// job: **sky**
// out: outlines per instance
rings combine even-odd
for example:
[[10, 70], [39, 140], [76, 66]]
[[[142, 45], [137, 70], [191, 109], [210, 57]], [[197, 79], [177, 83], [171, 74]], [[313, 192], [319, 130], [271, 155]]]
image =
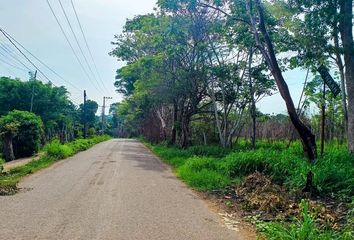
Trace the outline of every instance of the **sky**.
[[[122, 100], [122, 96], [115, 92], [114, 84], [116, 71], [119, 67], [125, 66], [123, 62], [119, 62], [108, 54], [114, 47], [111, 43], [114, 39], [114, 35], [120, 34], [127, 19], [133, 18], [134, 16], [153, 12], [156, 0], [73, 0], [90, 49], [96, 63], [92, 62], [69, 0], [61, 0], [62, 3], [90, 67], [87, 67], [85, 60], [80, 54], [80, 50], [71, 31], [59, 4], [59, 0], [49, 0], [75, 51], [86, 70], [86, 74], [82, 69], [60, 29], [48, 5], [46, 0], [0, 0], [0, 27], [13, 37], [27, 49], [61, 76], [66, 82], [48, 70], [34, 59], [33, 60], [37, 67], [57, 86], [64, 85], [71, 94], [70, 98], [76, 104], [83, 103], [83, 91], [86, 90], [88, 98], [96, 101], [101, 107], [104, 96], [114, 98], [107, 101], [108, 105]], [[0, 76], [6, 76], [17, 77], [24, 80], [29, 78], [28, 70], [15, 59], [19, 59], [30, 69], [35, 70], [17, 51], [4, 36], [0, 36], [0, 44], [10, 48], [12, 57], [0, 47]], [[300, 70], [287, 71], [284, 76], [289, 85], [295, 104], [299, 99], [306, 73]], [[279, 94], [269, 97], [264, 98], [256, 105], [262, 112], [271, 114], [286, 113], [285, 105]], [[47, 82], [48, 80], [39, 74], [38, 79]], [[97, 67], [98, 75], [96, 72], [95, 63]]]

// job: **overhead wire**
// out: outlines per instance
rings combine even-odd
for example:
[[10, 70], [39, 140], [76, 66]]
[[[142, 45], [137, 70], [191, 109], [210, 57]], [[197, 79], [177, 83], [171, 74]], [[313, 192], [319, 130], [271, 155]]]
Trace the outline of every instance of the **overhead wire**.
[[89, 55], [92, 61], [97, 75], [102, 85], [107, 92], [108, 92], [108, 90], [104, 84], [102, 79], [99, 73], [96, 62], [93, 57], [93, 55], [88, 43], [86, 36], [84, 31], [80, 20], [74, 4], [73, 1], [74, 0], [70, 0], [71, 4], [72, 7], [75, 14], [75, 16], [82, 34], [86, 47], [89, 53]]
[[51, 82], [51, 81], [36, 65], [36, 64], [32, 63], [34, 62], [30, 60], [23, 52], [13, 41], [1, 27], [0, 30], [0, 31], [9, 41], [21, 54], [39, 73], [46, 79]]
[[[25, 69], [12, 64], [13, 63], [10, 63], [5, 60], [0, 58], [0, 61], [5, 64], [12, 67], [13, 68], [23, 71], [27, 72], [27, 70]], [[1, 53], [0, 51], [0, 55], [5, 56]]]
[[96, 88], [97, 91], [100, 92], [91, 79], [85, 68], [82, 63], [82, 62], [78, 56], [75, 50], [68, 37], [64, 30], [64, 29], [59, 20], [52, 6], [49, 1], [50, 0], [46, 0], [47, 3], [49, 7], [51, 12], [55, 19], [65, 39], [74, 55], [80, 66], [87, 78], [92, 83], [94, 88]]
[[[44, 72], [40, 70], [35, 63], [33, 63], [29, 57], [17, 46], [13, 39], [15, 38], [11, 37], [10, 36], [6, 31], [0, 27], [0, 31], [8, 40], [21, 54], [38, 72], [40, 74], [51, 84], [56, 87], [58, 87], [58, 86], [54, 84], [52, 80], [48, 78], [46, 74], [42, 73]], [[70, 98], [69, 96], [67, 97], [73, 102]]]
[[59, 3], [62, 11], [73, 36], [76, 43], [83, 58], [89, 70], [97, 84], [97, 86], [103, 90], [99, 84], [95, 75], [89, 63], [79, 41], [75, 32], [72, 26], [70, 19], [69, 19], [64, 7], [61, 1], [62, 0], [58, 0]]
[[8, 73], [12, 74], [13, 76], [17, 76], [16, 75], [11, 69], [6, 66], [2, 65], [0, 65], [1, 66], [8, 71]]
[[55, 75], [63, 81], [68, 84], [74, 88], [79, 91], [81, 91], [78, 87], [64, 78], [62, 76], [49, 66], [37, 57], [31, 52], [15, 39], [9, 34], [7, 33], [8, 36], [17, 44], [22, 48], [30, 55], [45, 67]]
[[[14, 55], [13, 54], [4, 44], [1, 44], [0, 46], [0, 50], [3, 50], [10, 58], [14, 60], [28, 70], [30, 70], [30, 68]], [[7, 56], [2, 52], [0, 52], [0, 54], [6, 58]]]

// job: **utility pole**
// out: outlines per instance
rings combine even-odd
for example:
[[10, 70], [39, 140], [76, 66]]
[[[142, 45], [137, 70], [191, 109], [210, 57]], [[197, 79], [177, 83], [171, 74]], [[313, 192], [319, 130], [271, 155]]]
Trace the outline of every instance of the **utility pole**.
[[87, 97], [86, 90], [84, 90], [84, 138], [87, 138], [87, 112], [86, 101]]
[[[34, 111], [33, 110], [34, 96], [34, 91], [35, 85], [33, 82], [32, 91], [31, 99], [30, 112]], [[31, 77], [31, 81], [32, 80], [35, 82], [36, 81], [37, 71], [36, 69], [34, 75], [31, 74], [34, 74], [30, 72]]]
[[104, 95], [103, 99], [102, 114], [102, 135], [104, 134], [105, 126], [105, 109], [106, 99], [109, 100], [107, 99], [112, 99], [112, 97], [105, 97]]

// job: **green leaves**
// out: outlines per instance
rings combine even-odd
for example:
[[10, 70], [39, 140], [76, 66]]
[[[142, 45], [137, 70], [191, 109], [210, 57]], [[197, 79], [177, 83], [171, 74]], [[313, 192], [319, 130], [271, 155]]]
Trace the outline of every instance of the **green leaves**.
[[43, 135], [43, 124], [41, 118], [30, 112], [14, 110], [8, 114], [0, 118], [0, 135], [5, 136], [3, 135], [9, 134], [13, 139], [13, 143], [16, 157], [24, 157], [31, 156], [34, 152], [38, 151], [40, 146]]

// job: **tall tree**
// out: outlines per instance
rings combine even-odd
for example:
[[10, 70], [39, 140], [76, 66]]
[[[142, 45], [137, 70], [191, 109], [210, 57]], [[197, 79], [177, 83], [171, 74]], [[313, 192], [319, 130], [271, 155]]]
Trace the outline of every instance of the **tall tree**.
[[353, 30], [353, 0], [339, 0], [340, 11], [339, 30], [340, 32], [344, 50], [345, 71], [346, 83], [348, 95], [348, 141], [349, 151], [354, 154], [354, 53]]

